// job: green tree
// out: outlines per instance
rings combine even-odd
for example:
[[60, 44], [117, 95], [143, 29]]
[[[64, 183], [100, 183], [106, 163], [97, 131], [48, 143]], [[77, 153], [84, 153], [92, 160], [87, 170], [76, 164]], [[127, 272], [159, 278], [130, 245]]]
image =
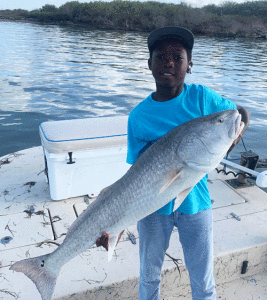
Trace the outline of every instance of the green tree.
[[40, 10], [41, 13], [55, 14], [59, 11], [58, 10], [55, 5], [53, 5], [47, 4], [43, 6]]

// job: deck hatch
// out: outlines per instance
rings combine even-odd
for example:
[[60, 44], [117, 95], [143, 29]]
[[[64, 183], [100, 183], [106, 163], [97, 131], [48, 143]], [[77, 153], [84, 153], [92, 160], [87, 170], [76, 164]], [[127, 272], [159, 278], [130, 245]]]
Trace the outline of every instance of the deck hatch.
[[224, 182], [221, 180], [214, 180], [208, 182], [208, 187], [210, 192], [210, 196], [213, 201], [214, 199], [214, 203], [212, 204], [212, 208], [215, 209], [219, 208], [238, 204], [242, 204], [246, 202], [244, 198], [243, 198], [238, 194]]

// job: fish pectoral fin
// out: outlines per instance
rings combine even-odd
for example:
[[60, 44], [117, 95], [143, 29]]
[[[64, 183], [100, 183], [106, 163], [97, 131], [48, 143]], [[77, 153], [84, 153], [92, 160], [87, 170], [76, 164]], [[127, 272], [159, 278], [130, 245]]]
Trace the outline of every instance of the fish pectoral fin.
[[124, 229], [122, 232], [117, 235], [111, 236], [109, 237], [108, 244], [108, 262], [110, 262], [113, 256], [114, 250], [115, 252], [115, 247], [116, 247], [124, 231]]
[[189, 187], [191, 188], [186, 189], [179, 193], [175, 199], [175, 203], [174, 206], [173, 211], [176, 211], [180, 205], [181, 205], [184, 200], [188, 195], [192, 189], [194, 187]]
[[183, 168], [180, 169], [175, 171], [170, 174], [169, 175], [167, 179], [167, 181], [160, 190], [159, 193], [160, 194], [164, 192], [167, 188], [177, 180], [178, 180], [181, 175]]

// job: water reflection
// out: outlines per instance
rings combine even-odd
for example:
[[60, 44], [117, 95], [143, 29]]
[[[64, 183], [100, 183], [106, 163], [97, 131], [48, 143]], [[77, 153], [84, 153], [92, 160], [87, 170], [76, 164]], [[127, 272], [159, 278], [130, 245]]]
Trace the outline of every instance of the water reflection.
[[[125, 115], [145, 97], [154, 90], [154, 81], [147, 66], [148, 52], [146, 48], [146, 33], [119, 32], [109, 31], [89, 30], [85, 28], [5, 22], [0, 22], [1, 41], [0, 54], [1, 58], [0, 75], [1, 92], [0, 109], [1, 144], [5, 144], [6, 148], [1, 147], [0, 156], [13, 151], [40, 144], [38, 133], [38, 124], [43, 120], [93, 117], [111, 115]], [[213, 89], [224, 96], [250, 109], [252, 113], [252, 121], [245, 140], [249, 148], [266, 158], [266, 134], [267, 94], [266, 90], [267, 74], [266, 41], [239, 39], [238, 40], [197, 37], [193, 57], [193, 74], [187, 77], [186, 81], [190, 83], [203, 84]], [[34, 133], [32, 139], [26, 137], [29, 132]], [[22, 143], [23, 139], [28, 143]]]

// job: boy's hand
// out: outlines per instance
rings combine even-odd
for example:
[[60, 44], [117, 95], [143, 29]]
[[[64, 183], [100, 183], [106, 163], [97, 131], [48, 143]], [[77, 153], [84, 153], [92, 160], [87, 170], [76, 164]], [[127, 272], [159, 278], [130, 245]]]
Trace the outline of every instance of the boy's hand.
[[242, 137], [244, 133], [248, 127], [249, 126], [250, 116], [251, 114], [249, 110], [241, 106], [237, 105], [237, 109], [241, 115], [242, 116], [242, 120], [244, 123], [244, 127], [242, 131], [238, 137], [239, 138], [235, 139], [233, 143], [227, 152], [227, 154], [232, 151], [232, 150], [238, 143]]

